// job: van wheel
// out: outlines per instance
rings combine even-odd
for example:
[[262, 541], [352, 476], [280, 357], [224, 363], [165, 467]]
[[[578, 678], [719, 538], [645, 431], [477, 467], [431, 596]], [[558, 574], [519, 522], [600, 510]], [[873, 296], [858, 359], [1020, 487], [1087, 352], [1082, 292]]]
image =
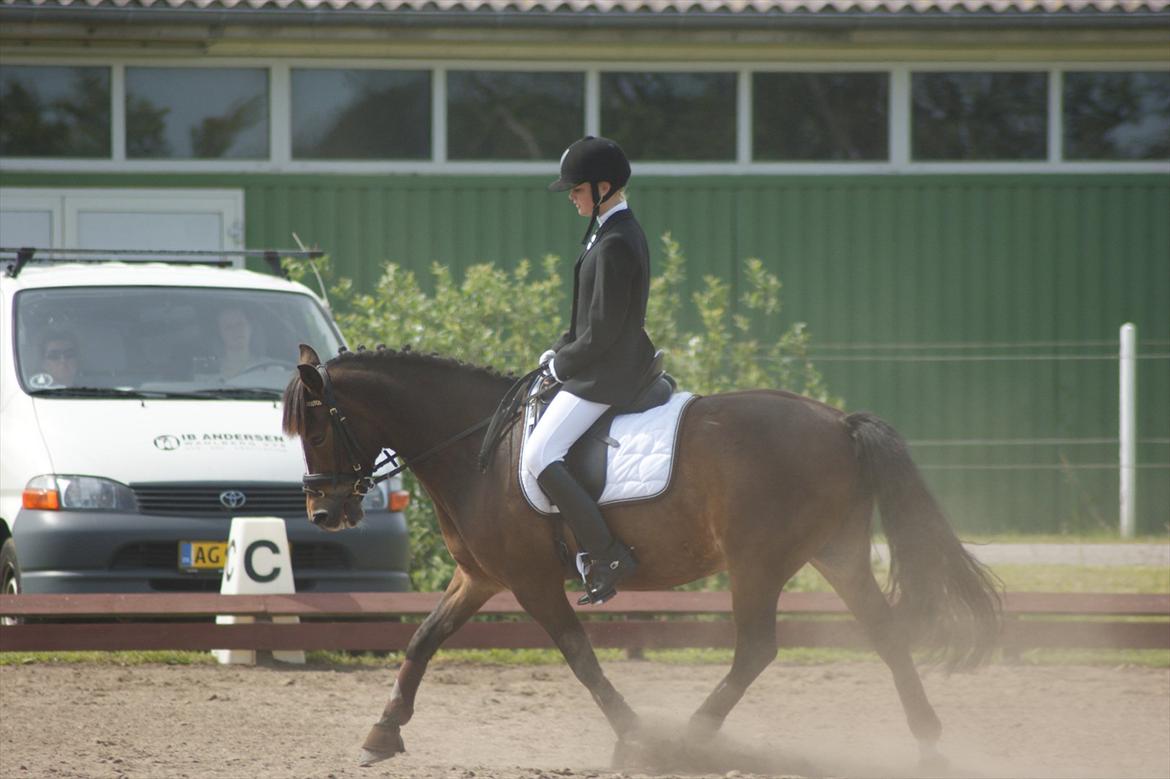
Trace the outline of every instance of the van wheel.
[[[20, 583], [20, 569], [16, 554], [15, 545], [13, 539], [9, 538], [0, 547], [0, 593], [7, 595], [19, 594], [21, 590]], [[16, 617], [0, 617], [0, 624], [17, 624], [21, 621]]]

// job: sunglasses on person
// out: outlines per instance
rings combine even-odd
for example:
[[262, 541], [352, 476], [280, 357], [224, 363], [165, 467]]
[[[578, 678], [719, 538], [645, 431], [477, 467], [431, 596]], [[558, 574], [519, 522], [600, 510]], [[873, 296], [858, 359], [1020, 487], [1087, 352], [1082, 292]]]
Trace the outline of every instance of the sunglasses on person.
[[45, 353], [45, 360], [50, 361], [56, 361], [77, 359], [77, 351], [74, 349], [63, 349], [61, 350], [50, 350]]

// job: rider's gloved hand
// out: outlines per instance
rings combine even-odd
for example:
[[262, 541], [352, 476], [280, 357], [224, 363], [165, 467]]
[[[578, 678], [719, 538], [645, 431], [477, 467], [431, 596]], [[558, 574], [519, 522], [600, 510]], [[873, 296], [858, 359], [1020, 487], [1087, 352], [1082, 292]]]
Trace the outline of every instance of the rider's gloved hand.
[[553, 379], [559, 382], [560, 378], [556, 375], [555, 368], [555, 351], [550, 349], [545, 351], [540, 358], [540, 366], [546, 369]]

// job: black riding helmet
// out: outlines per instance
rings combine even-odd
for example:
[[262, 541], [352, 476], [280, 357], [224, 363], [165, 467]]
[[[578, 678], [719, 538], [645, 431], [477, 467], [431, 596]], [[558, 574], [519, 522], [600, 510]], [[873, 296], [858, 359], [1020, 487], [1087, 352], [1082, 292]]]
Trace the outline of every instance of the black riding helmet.
[[[624, 187], [630, 178], [631, 170], [627, 157], [616, 142], [602, 137], [587, 136], [571, 144], [561, 156], [559, 178], [547, 186], [550, 192], [566, 191], [582, 183], [590, 182], [594, 205], [593, 214], [582, 241], [586, 243], [599, 216], [600, 205]], [[611, 187], [604, 197], [600, 196], [598, 185], [601, 181], [609, 182]]]

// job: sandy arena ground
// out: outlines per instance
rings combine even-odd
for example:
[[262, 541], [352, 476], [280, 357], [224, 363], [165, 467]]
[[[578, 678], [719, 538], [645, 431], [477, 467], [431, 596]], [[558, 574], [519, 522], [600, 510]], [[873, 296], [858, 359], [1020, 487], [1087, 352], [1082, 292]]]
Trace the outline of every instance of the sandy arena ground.
[[[906, 729], [888, 671], [876, 662], [770, 667], [733, 712], [722, 735], [708, 745], [669, 743], [619, 770], [611, 767], [613, 737], [599, 711], [565, 666], [511, 667], [444, 663], [431, 667], [420, 691], [415, 718], [404, 731], [408, 753], [368, 769], [355, 766], [358, 747], [387, 698], [394, 671], [224, 667], [44, 665], [0, 666], [0, 776], [4, 779], [86, 777], [226, 779], [417, 777], [423, 779], [606, 779], [619, 776], [763, 776], [916, 777], [916, 748]], [[927, 674], [926, 686], [946, 728], [942, 745], [957, 777], [1170, 777], [1170, 670], [1141, 668], [1035, 667], [996, 665], [969, 675]], [[640, 661], [607, 662], [606, 671], [660, 740], [670, 739], [725, 671], [722, 666], [679, 666]]]

